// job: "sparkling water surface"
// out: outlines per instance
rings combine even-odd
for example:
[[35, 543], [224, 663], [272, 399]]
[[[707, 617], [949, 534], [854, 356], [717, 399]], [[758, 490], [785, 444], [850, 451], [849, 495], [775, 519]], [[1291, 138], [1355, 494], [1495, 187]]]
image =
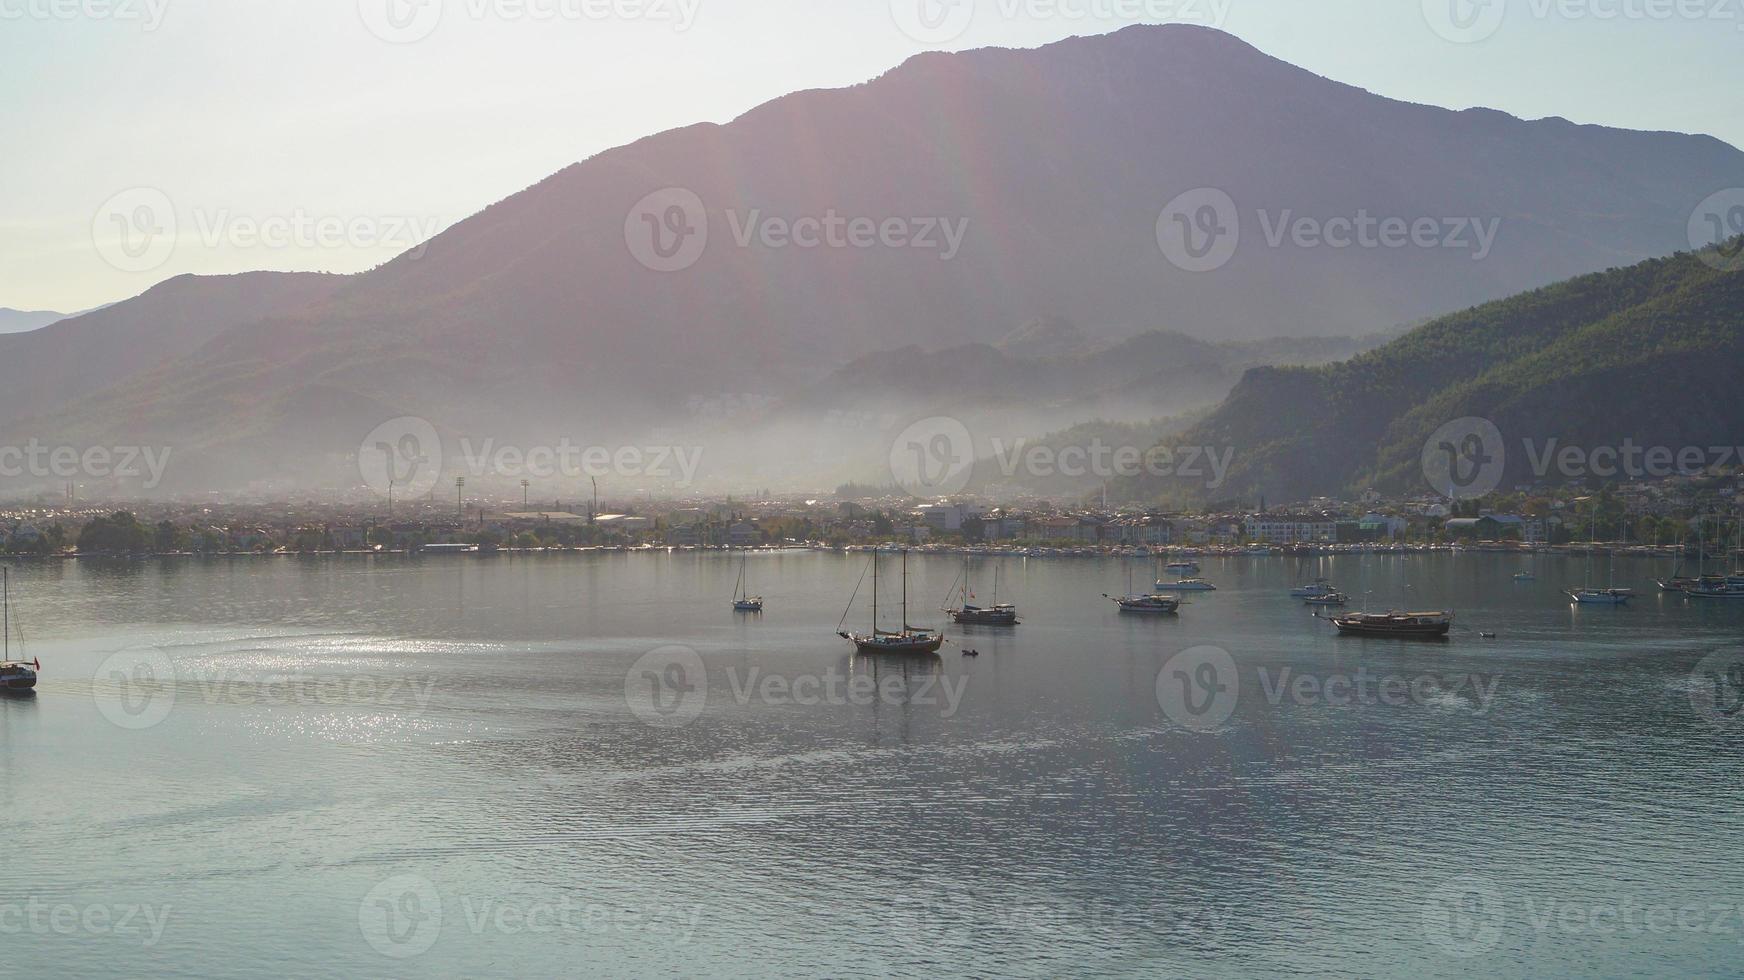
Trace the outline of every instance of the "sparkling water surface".
[[[790, 552], [750, 556], [750, 587], [769, 598], [761, 617], [731, 612], [738, 560], [697, 553], [233, 559], [15, 565], [15, 611], [44, 674], [36, 697], [0, 699], [0, 802], [9, 846], [0, 869], [2, 976], [1252, 976], [1730, 976], [1744, 971], [1744, 720], [1733, 723], [1735, 675], [1698, 668], [1744, 640], [1744, 604], [1698, 604], [1654, 591], [1655, 562], [1620, 561], [1618, 582], [1644, 590], [1629, 608], [1573, 608], [1559, 590], [1581, 584], [1581, 561], [1542, 559], [1537, 583], [1512, 582], [1525, 559], [1487, 554], [1204, 560], [1217, 592], [1191, 596], [1178, 619], [1122, 618], [1101, 594], [1126, 592], [1128, 565], [1118, 560], [975, 558], [974, 583], [1021, 605], [1021, 628], [948, 631], [952, 641], [935, 660], [858, 659], [834, 633], [868, 564], [866, 555]], [[1445, 644], [1340, 638], [1287, 590], [1325, 575], [1373, 608], [1455, 609], [1456, 634]], [[910, 621], [937, 627], [961, 558], [912, 556]], [[884, 561], [885, 626], [896, 625], [897, 561]], [[1228, 653], [1234, 684], [1203, 673], [1208, 646]], [[848, 626], [869, 626], [866, 583]]]

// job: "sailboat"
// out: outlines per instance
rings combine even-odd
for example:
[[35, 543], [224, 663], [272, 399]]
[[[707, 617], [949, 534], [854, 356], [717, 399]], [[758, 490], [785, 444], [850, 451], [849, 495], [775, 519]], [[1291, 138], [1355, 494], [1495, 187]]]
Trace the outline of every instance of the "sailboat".
[[[1704, 573], [1698, 581], [1684, 590], [1688, 597], [1702, 599], [1744, 599], [1744, 578], [1737, 566], [1737, 550], [1739, 543], [1735, 537], [1731, 551], [1734, 557], [1734, 569], [1729, 575], [1708, 575]], [[1740, 525], [1739, 531], [1744, 533], [1744, 525]]]
[[40, 663], [34, 660], [28, 662], [11, 660], [12, 618], [10, 614], [9, 569], [0, 566], [0, 693], [20, 693], [33, 691], [36, 686]]
[[[1669, 578], [1656, 581], [1662, 592], [1674, 593], [1686, 592], [1691, 588], [1700, 587], [1703, 580], [1682, 575], [1687, 548], [1686, 540], [1680, 536], [1678, 555], [1677, 561]], [[1700, 530], [1698, 536], [1698, 549], [1703, 548]], [[1705, 530], [1705, 517], [1701, 522]], [[1703, 559], [1705, 563], [1705, 553]]]
[[980, 608], [969, 601], [975, 597], [970, 589], [969, 574], [969, 559], [966, 554], [961, 579], [961, 591], [958, 607], [946, 610], [956, 624], [963, 625], [1009, 626], [1019, 625], [1016, 605], [998, 602], [999, 565], [995, 564], [994, 579], [993, 606]]
[[742, 558], [733, 604], [734, 611], [748, 613], [761, 613], [764, 608], [764, 600], [762, 596], [753, 596], [748, 593], [747, 583], [748, 573], [748, 554]]
[[1581, 590], [1568, 592], [1576, 604], [1608, 605], [1617, 606], [1624, 605], [1633, 598], [1633, 590], [1615, 588], [1615, 543], [1610, 550], [1610, 586], [1601, 590], [1591, 585], [1591, 573], [1592, 553], [1596, 546], [1596, 512], [1593, 519], [1586, 564], [1586, 583]]
[[1119, 598], [1104, 593], [1104, 597], [1116, 603], [1121, 613], [1139, 615], [1174, 615], [1178, 613], [1182, 604], [1181, 598], [1177, 595], [1152, 594], [1140, 595], [1132, 593], [1132, 571], [1129, 563], [1127, 571], [1128, 579], [1128, 595]]
[[[879, 629], [878, 612], [879, 552], [874, 549], [871, 570], [873, 581], [872, 610], [872, 629], [870, 633], [860, 634], [838, 629], [838, 635], [852, 643], [860, 654], [928, 655], [937, 653], [943, 644], [944, 636], [936, 631], [911, 627], [907, 621], [907, 549], [902, 549], [902, 630], [895, 632]], [[844, 612], [843, 623], [852, 608], [853, 600], [851, 596], [848, 610]]]

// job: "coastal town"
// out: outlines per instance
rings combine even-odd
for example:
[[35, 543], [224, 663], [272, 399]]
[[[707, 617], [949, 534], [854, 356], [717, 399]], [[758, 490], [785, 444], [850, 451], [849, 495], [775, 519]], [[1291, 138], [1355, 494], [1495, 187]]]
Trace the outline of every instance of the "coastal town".
[[1228, 503], [1193, 512], [1037, 498], [993, 501], [967, 496], [932, 500], [849, 487], [824, 496], [763, 494], [749, 499], [658, 498], [642, 495], [582, 502], [484, 499], [401, 502], [391, 511], [378, 500], [200, 501], [153, 502], [42, 500], [0, 508], [0, 552], [13, 556], [228, 555], [660, 548], [846, 547], [888, 543], [919, 548], [975, 547], [1050, 553], [1116, 553], [1144, 549], [1279, 549], [1305, 551], [1454, 546], [1529, 549], [1587, 545], [1594, 541], [1639, 549], [1693, 546], [1703, 522], [1729, 530], [1744, 505], [1744, 478], [1734, 473], [1712, 473], [1584, 490], [1530, 486], [1465, 502], [1429, 494], [1391, 499], [1372, 491], [1355, 500], [1316, 499], [1296, 506]]

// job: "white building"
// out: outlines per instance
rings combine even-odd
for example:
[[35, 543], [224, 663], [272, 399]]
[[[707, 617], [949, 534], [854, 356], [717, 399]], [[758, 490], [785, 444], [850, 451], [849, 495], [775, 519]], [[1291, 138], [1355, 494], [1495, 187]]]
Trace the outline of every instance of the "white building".
[[1272, 544], [1283, 544], [1335, 542], [1337, 538], [1337, 521], [1330, 516], [1256, 515], [1245, 518], [1245, 534], [1250, 542]]

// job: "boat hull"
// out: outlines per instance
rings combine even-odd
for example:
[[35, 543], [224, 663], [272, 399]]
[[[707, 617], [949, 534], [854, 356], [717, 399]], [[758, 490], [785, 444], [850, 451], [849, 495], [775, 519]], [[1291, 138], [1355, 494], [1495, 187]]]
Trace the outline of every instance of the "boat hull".
[[1000, 626], [1019, 626], [1016, 610], [953, 610], [950, 614], [954, 622], [960, 625]]
[[1409, 639], [1441, 639], [1447, 637], [1452, 627], [1452, 618], [1425, 618], [1421, 616], [1348, 616], [1334, 619], [1333, 622], [1341, 635]]
[[1178, 615], [1180, 608], [1180, 602], [1172, 597], [1164, 596], [1152, 596], [1150, 597], [1138, 597], [1114, 600], [1121, 614], [1140, 616], [1169, 616]]
[[930, 635], [870, 637], [855, 635], [848, 636], [859, 654], [889, 656], [924, 656], [938, 653], [942, 646], [944, 639], [943, 635], [929, 634]]

